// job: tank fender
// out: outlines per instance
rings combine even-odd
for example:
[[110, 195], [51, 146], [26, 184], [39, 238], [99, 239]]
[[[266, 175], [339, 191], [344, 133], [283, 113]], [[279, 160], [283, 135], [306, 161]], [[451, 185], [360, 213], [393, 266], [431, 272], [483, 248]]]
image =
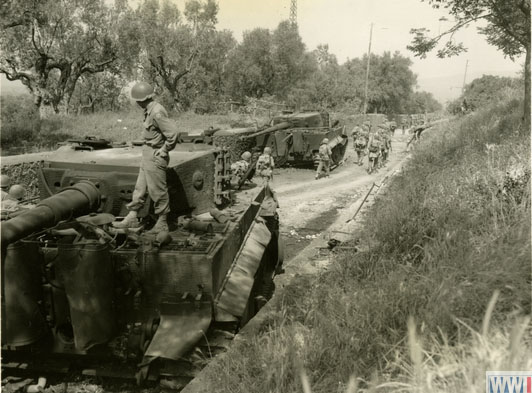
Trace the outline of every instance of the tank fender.
[[220, 290], [215, 299], [214, 306], [236, 317], [241, 317], [244, 313], [255, 279], [255, 275], [262, 259], [262, 257], [271, 239], [271, 234], [262, 218], [257, 218], [253, 223], [234, 261], [225, 278]]

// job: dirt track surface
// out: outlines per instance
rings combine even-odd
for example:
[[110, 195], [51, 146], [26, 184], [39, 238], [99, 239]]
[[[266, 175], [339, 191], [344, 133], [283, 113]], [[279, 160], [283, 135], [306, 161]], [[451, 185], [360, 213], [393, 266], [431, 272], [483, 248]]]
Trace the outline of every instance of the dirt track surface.
[[356, 155], [350, 140], [343, 164], [333, 170], [329, 178], [314, 179], [315, 171], [311, 169], [279, 168], [274, 171], [273, 187], [277, 193], [280, 206], [279, 211], [281, 226], [281, 232], [286, 245], [285, 249], [286, 255], [285, 260], [289, 260], [314, 239], [329, 236], [328, 232], [324, 233], [344, 208], [353, 204], [369, 186], [405, 158], [406, 154], [406, 144], [410, 136], [396, 133], [392, 140], [392, 150], [389, 163], [377, 172], [370, 175], [366, 172], [367, 163], [362, 166], [355, 165]]

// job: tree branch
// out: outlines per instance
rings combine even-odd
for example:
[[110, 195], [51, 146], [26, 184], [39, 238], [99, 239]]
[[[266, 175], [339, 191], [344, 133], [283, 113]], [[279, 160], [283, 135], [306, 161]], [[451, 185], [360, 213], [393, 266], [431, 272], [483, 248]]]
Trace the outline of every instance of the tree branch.
[[492, 13], [486, 13], [488, 14], [481, 15], [461, 21], [452, 27], [448, 30], [431, 39], [431, 41], [437, 42], [443, 37], [446, 35], [450, 34], [454, 35], [454, 33], [464, 26], [468, 24], [478, 20], [488, 18], [486, 17], [492, 16]]
[[104, 71], [106, 65], [111, 63], [115, 61], [117, 57], [114, 55], [109, 59], [101, 62], [92, 66], [85, 66], [80, 69], [80, 74], [85, 73], [95, 73]]

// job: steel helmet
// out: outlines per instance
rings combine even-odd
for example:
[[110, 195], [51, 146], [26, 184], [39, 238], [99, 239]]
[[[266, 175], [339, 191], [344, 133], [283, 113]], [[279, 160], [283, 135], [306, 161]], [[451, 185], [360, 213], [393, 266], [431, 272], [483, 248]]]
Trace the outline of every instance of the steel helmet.
[[246, 152], [242, 153], [241, 158], [244, 160], [249, 160], [251, 157], [252, 156], [250, 152], [248, 151], [244, 151]]
[[269, 147], [265, 147], [264, 150], [264, 154], [271, 154], [271, 148]]
[[328, 138], [324, 138], [321, 143], [322, 144], [328, 144], [329, 143], [329, 139]]
[[10, 179], [8, 175], [3, 174], [1, 175], [0, 176], [0, 188], [6, 188], [10, 186]]
[[25, 197], [26, 191], [24, 187], [18, 184], [14, 184], [9, 190], [9, 195], [13, 198], [17, 200], [21, 200]]
[[145, 82], [138, 82], [132, 87], [131, 92], [131, 98], [135, 101], [139, 102], [144, 101], [153, 97], [154, 95], [154, 88], [149, 84]]

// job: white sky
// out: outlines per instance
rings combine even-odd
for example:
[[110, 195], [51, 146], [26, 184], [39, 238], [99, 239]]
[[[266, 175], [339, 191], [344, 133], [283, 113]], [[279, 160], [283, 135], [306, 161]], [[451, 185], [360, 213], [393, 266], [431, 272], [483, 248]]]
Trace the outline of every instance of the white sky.
[[[477, 34], [476, 28], [472, 26], [456, 34], [456, 39], [463, 42], [468, 49], [466, 53], [450, 59], [439, 59], [433, 52], [425, 59], [416, 58], [405, 48], [411, 40], [410, 29], [417, 27], [427, 27], [434, 33], [452, 26], [451, 21], [438, 22], [442, 15], [450, 19], [445, 10], [435, 10], [426, 2], [419, 0], [298, 0], [297, 16], [300, 35], [309, 50], [315, 49], [318, 44], [329, 44], [330, 52], [336, 55], [341, 64], [349, 58], [362, 57], [368, 50], [370, 23], [374, 23], [372, 46], [372, 53], [381, 54], [385, 51], [398, 51], [414, 60], [413, 70], [418, 76], [418, 88], [433, 93], [436, 98], [443, 102], [453, 99], [459, 96], [464, 76], [466, 61], [469, 60], [466, 83], [485, 74], [508, 76], [515, 76], [522, 68], [524, 58], [512, 62], [493, 47], [486, 43], [484, 36]], [[290, 11], [290, 0], [218, 0], [220, 9], [218, 28], [231, 30], [237, 40], [241, 41], [243, 32], [258, 27], [275, 29], [281, 20], [288, 19]], [[182, 11], [186, 0], [173, 0]], [[130, 0], [132, 4], [139, 0]], [[2, 83], [7, 82], [2, 77]]]
[[[336, 55], [340, 63], [350, 58], [363, 56], [368, 50], [370, 23], [374, 23], [372, 46], [372, 53], [382, 54], [383, 51], [398, 51], [414, 61], [413, 70], [418, 76], [419, 89], [432, 92], [441, 102], [458, 97], [463, 80], [466, 61], [469, 60], [466, 83], [485, 74], [508, 76], [515, 76], [524, 63], [524, 58], [513, 62], [506, 58], [495, 48], [487, 44], [484, 36], [477, 34], [476, 28], [470, 27], [456, 35], [456, 39], [464, 42], [469, 51], [452, 59], [440, 59], [431, 53], [423, 60], [414, 57], [405, 47], [411, 42], [410, 28], [427, 27], [434, 33], [452, 26], [452, 22], [439, 22], [439, 18], [443, 16], [451, 19], [445, 10], [435, 10], [426, 2], [419, 0], [298, 0], [297, 16], [300, 35], [309, 50], [315, 49], [318, 44], [327, 43], [331, 53]], [[258, 27], [275, 29], [280, 21], [289, 17], [291, 0], [219, 0], [220, 7], [218, 28], [232, 30], [237, 39], [241, 40], [243, 32]], [[186, 0], [174, 0], [181, 9]]]

